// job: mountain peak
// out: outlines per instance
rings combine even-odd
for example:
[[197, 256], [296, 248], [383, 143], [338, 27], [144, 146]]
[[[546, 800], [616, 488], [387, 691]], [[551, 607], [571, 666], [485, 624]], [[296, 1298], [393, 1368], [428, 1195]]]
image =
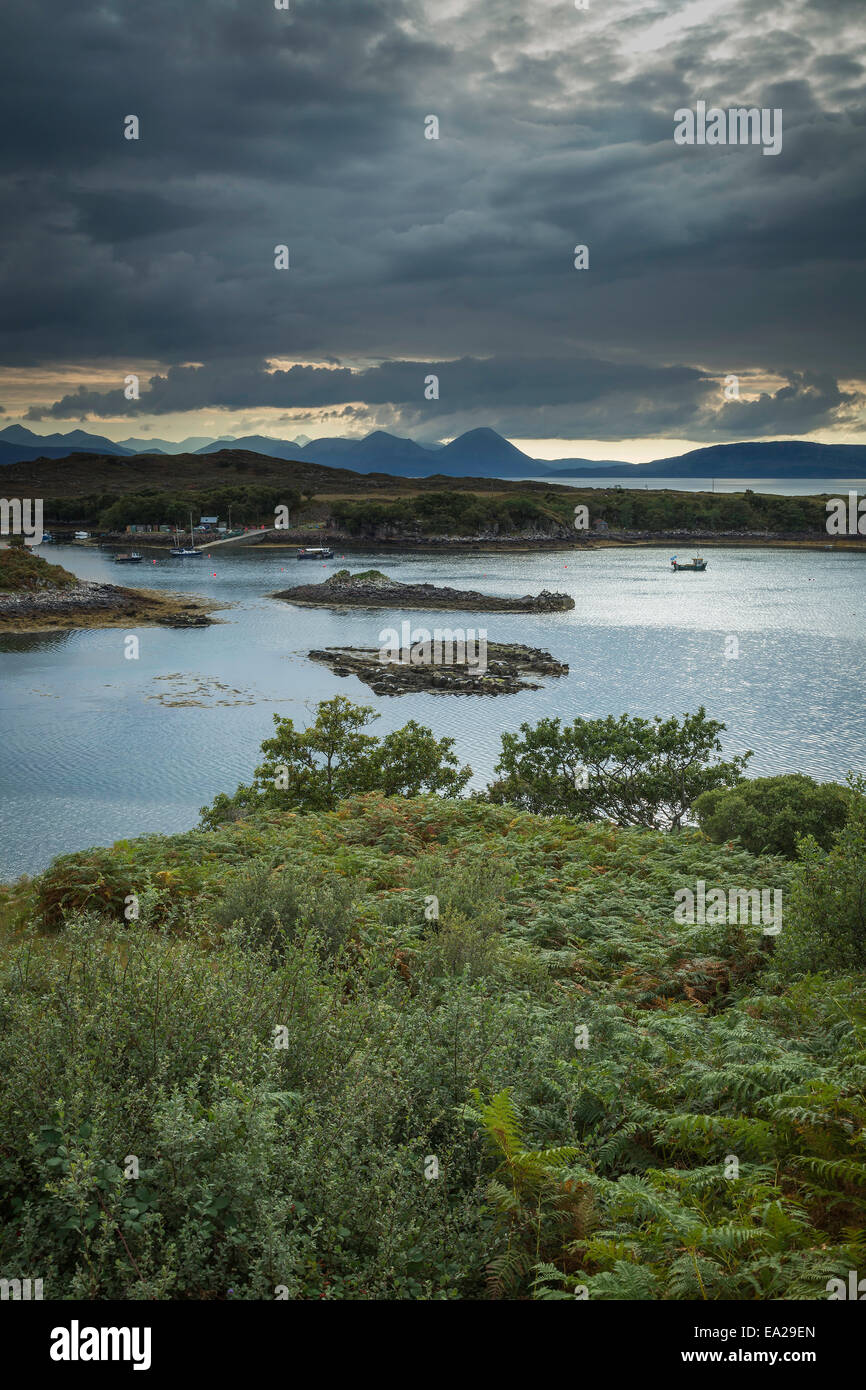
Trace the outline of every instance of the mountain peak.
[[529, 463], [529, 457], [490, 427], [478, 427], [459, 436], [446, 446], [442, 453], [454, 457], [466, 458], [470, 462], [474, 459], [484, 460], [489, 463], [499, 460], [512, 463], [524, 460]]
[[35, 433], [20, 425], [12, 425], [0, 430], [0, 440], [4, 440], [11, 443], [24, 444], [39, 443], [39, 437]]

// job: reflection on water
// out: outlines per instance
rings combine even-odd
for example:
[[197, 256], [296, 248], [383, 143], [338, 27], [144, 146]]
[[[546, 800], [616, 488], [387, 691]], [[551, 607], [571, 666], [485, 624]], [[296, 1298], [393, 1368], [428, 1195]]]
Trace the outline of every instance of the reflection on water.
[[[866, 768], [866, 730], [862, 717], [866, 655], [863, 614], [866, 555], [819, 551], [709, 550], [706, 574], [670, 574], [666, 549], [640, 548], [505, 555], [449, 554], [391, 556], [371, 551], [299, 568], [290, 551], [215, 551], [201, 563], [159, 558], [140, 578], [148, 587], [189, 592], [232, 604], [217, 626], [196, 630], [139, 628], [139, 660], [126, 660], [123, 628], [19, 635], [0, 638], [0, 696], [4, 733], [0, 746], [0, 878], [38, 869], [57, 853], [153, 830], [171, 832], [193, 826], [202, 805], [250, 777], [262, 739], [271, 735], [274, 711], [305, 724], [317, 700], [339, 693], [377, 710], [380, 735], [414, 718], [455, 739], [459, 758], [472, 764], [479, 787], [491, 778], [503, 731], [547, 716], [680, 715], [701, 705], [727, 725], [726, 753], [754, 749], [753, 774], [800, 769], [825, 779]], [[399, 580], [516, 594], [552, 589], [571, 593], [576, 608], [560, 615], [423, 614], [425, 626], [486, 626], [488, 640], [541, 646], [571, 666], [569, 675], [512, 696], [452, 699], [422, 693], [396, 698], [377, 697], [353, 677], [340, 678], [305, 657], [312, 647], [378, 645], [380, 631], [414, 615], [395, 610], [298, 609], [266, 596], [303, 578], [323, 577], [348, 563], [353, 569], [378, 567]], [[95, 550], [57, 546], [50, 557], [85, 578], [114, 579], [112, 561]], [[739, 657], [726, 658], [730, 635], [738, 638]]]
[[58, 649], [68, 644], [74, 635], [70, 632], [58, 631], [47, 631], [36, 633], [21, 633], [0, 635], [0, 656], [4, 653], [24, 653]]

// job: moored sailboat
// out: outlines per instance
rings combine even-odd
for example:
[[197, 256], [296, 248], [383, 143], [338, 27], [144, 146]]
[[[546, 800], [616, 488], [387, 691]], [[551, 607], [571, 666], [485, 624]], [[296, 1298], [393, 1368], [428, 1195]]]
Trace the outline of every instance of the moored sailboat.
[[[170, 550], [170, 555], [174, 557], [186, 557], [199, 555], [199, 551], [194, 547], [185, 547], [180, 545], [178, 529], [175, 526], [175, 534], [176, 546]], [[190, 513], [190, 536], [193, 541], [194, 535], [192, 519], [192, 513]]]

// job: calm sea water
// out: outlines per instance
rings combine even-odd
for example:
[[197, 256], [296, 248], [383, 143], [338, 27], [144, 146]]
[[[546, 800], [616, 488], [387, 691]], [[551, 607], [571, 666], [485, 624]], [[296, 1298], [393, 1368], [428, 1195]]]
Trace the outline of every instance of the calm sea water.
[[734, 493], [750, 489], [756, 492], [793, 496], [824, 495], [835, 497], [847, 497], [849, 491], [856, 491], [862, 496], [866, 487], [866, 479], [762, 478], [725, 479], [673, 477], [641, 478], [565, 475], [552, 479], [533, 474], [526, 474], [527, 479], [543, 482], [548, 481], [570, 486], [608, 488], [619, 486], [628, 489], [703, 491], [721, 493]]
[[[545, 716], [680, 715], [701, 705], [727, 725], [726, 752], [753, 750], [752, 775], [801, 770], [823, 779], [841, 778], [848, 769], [866, 770], [864, 705], [866, 556], [846, 552], [712, 549], [706, 574], [670, 574], [667, 551], [657, 548], [508, 556], [339, 554], [325, 566], [299, 565], [292, 552], [214, 551], [212, 559], [161, 560], [122, 573], [99, 551], [58, 546], [45, 553], [78, 575], [200, 594], [231, 604], [220, 624], [199, 631], [139, 628], [140, 659], [124, 659], [124, 629], [0, 637], [0, 879], [41, 869], [56, 854], [150, 831], [174, 832], [194, 826], [200, 806], [249, 778], [275, 712], [306, 724], [316, 701], [340, 693], [377, 709], [379, 734], [415, 719], [455, 738], [460, 759], [473, 765], [476, 786], [490, 779], [503, 732]], [[379, 699], [354, 678], [339, 678], [305, 657], [308, 649], [330, 645], [377, 645], [381, 628], [400, 625], [404, 612], [300, 610], [266, 596], [275, 589], [333, 572], [344, 560], [354, 569], [376, 566], [402, 581], [429, 581], [499, 594], [565, 590], [577, 604], [569, 613], [533, 616], [424, 613], [415, 620], [426, 627], [485, 626], [489, 641], [518, 641], [546, 649], [571, 665], [568, 677], [545, 680], [543, 689], [494, 698], [418, 695]], [[739, 658], [724, 656], [728, 636], [739, 639]]]

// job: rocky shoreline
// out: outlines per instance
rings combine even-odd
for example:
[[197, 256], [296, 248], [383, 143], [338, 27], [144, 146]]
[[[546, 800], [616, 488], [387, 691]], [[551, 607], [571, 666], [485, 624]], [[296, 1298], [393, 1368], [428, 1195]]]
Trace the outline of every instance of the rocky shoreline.
[[548, 652], [517, 644], [488, 643], [486, 649], [486, 669], [482, 671], [466, 661], [449, 664], [418, 663], [382, 659], [377, 648], [336, 647], [310, 651], [308, 657], [327, 666], [335, 674], [342, 677], [355, 676], [378, 695], [392, 696], [421, 692], [440, 694], [496, 695], [543, 688], [539, 683], [523, 678], [530, 674], [560, 676], [568, 674], [568, 665], [558, 661]]
[[574, 601], [568, 594], [543, 591], [539, 594], [516, 597], [489, 595], [477, 591], [459, 590], [427, 584], [405, 584], [391, 579], [375, 570], [353, 575], [342, 569], [320, 584], [301, 585], [274, 593], [271, 597], [303, 606], [334, 607], [400, 608], [515, 613], [544, 613], [566, 611], [574, 608]]
[[[358, 537], [330, 531], [292, 531], [290, 538], [276, 539], [276, 532], [265, 533], [257, 548], [278, 553], [291, 552], [302, 546], [330, 545], [344, 559], [356, 552], [368, 553], [372, 550], [387, 554], [425, 554], [444, 550], [460, 554], [532, 554], [546, 552], [581, 554], [600, 549], [619, 548], [666, 548], [672, 544], [751, 549], [830, 549], [866, 551], [866, 537], [774, 532], [667, 531], [662, 533], [643, 531], [612, 531], [588, 533], [565, 532], [556, 536], [498, 536], [488, 533], [466, 536], [423, 537], [413, 533], [397, 537]], [[156, 546], [144, 539], [139, 547]]]
[[61, 588], [47, 587], [0, 594], [0, 633], [59, 629], [154, 625], [182, 628], [210, 626], [215, 620], [207, 615], [218, 605], [207, 604], [184, 595], [141, 589], [133, 590], [111, 584], [81, 581], [77, 585]]

